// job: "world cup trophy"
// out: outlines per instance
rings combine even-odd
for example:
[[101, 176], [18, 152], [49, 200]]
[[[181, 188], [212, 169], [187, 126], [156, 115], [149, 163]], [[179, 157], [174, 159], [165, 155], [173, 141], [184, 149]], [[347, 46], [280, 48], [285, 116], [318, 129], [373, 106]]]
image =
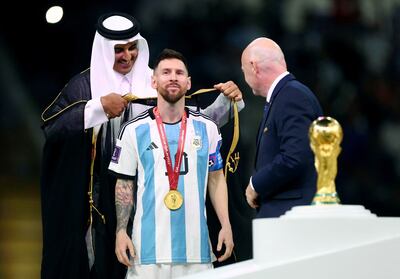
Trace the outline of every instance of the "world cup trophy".
[[339, 122], [330, 117], [318, 117], [311, 125], [309, 131], [310, 145], [315, 157], [315, 166], [318, 174], [317, 185], [317, 191], [312, 202], [313, 205], [330, 204], [340, 204], [340, 200], [336, 191], [335, 180], [337, 173], [337, 158], [341, 150], [340, 144], [343, 137], [343, 132]]

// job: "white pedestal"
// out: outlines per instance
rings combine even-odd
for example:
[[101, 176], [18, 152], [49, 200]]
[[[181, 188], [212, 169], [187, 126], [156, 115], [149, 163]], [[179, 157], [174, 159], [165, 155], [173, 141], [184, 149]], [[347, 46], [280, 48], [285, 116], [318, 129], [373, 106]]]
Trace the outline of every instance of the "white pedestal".
[[253, 224], [253, 259], [185, 277], [186, 278], [235, 278], [300, 279], [304, 278], [345, 279], [400, 279], [400, 218], [377, 217], [364, 207], [355, 205], [319, 205], [317, 206], [301, 206], [295, 207], [279, 218], [254, 219]]

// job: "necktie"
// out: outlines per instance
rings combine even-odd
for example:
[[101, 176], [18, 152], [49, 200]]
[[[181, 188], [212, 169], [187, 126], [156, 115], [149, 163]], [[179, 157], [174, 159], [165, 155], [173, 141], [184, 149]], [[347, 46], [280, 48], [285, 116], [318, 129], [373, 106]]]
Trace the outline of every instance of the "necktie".
[[266, 102], [264, 106], [264, 114], [268, 111], [270, 106], [270, 102]]
[[268, 112], [270, 108], [270, 102], [266, 102], [264, 106], [264, 111], [262, 120], [261, 120], [257, 136], [257, 146], [259, 145], [259, 141], [260, 141], [265, 124], [268, 114]]
[[266, 121], [270, 107], [270, 102], [266, 102], [264, 106], [264, 111], [262, 120], [261, 120], [257, 135], [256, 150], [255, 166], [257, 164], [258, 154], [260, 144], [263, 133], [265, 127]]

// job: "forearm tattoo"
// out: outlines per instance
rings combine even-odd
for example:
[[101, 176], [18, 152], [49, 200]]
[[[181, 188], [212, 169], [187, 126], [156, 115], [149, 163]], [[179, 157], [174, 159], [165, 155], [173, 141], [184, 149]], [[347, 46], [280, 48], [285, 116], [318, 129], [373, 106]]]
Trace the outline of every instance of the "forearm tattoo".
[[116, 183], [115, 194], [116, 213], [117, 219], [117, 225], [116, 232], [118, 232], [122, 229], [126, 230], [128, 222], [133, 205], [133, 181], [131, 180], [118, 179]]

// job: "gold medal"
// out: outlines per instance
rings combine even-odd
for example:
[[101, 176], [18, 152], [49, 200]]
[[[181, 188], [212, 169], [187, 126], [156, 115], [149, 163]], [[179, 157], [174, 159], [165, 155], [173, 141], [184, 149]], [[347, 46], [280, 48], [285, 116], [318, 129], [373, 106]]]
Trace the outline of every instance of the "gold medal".
[[170, 190], [167, 194], [164, 199], [164, 202], [167, 208], [171, 210], [176, 210], [180, 208], [182, 206], [183, 202], [183, 198], [180, 192], [176, 190]]

